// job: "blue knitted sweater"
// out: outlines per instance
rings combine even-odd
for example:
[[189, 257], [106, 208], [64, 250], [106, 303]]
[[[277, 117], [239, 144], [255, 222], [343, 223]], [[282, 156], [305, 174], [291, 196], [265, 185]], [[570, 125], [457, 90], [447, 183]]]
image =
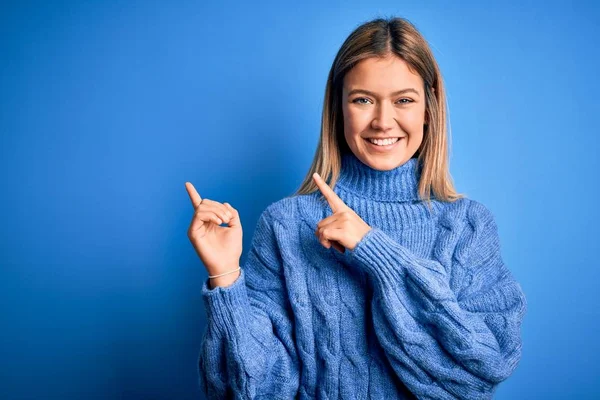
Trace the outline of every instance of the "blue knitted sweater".
[[333, 213], [320, 192], [285, 198], [271, 204], [261, 214], [255, 229], [250, 250], [237, 280], [231, 286], [210, 288], [207, 280], [203, 282], [202, 295], [208, 320], [199, 355], [199, 382], [205, 396], [214, 399], [490, 399], [500, 382], [508, 378], [515, 369], [521, 357], [521, 323], [527, 308], [524, 292], [502, 260], [496, 223], [490, 211], [479, 202], [465, 198], [452, 202], [432, 201], [431, 208], [417, 196], [421, 170], [415, 157], [393, 170], [379, 171], [371, 168], [350, 153], [343, 155], [341, 176], [333, 189], [338, 196], [372, 228], [353, 249], [343, 253], [322, 247], [314, 233], [318, 222]]

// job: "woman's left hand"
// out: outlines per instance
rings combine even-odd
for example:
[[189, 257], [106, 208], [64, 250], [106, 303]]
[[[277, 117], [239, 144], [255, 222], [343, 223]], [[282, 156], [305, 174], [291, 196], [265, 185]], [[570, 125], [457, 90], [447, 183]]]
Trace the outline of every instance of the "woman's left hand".
[[340, 198], [319, 175], [318, 173], [314, 173], [313, 178], [319, 189], [326, 199], [333, 211], [332, 215], [320, 221], [317, 225], [316, 235], [322, 245], [327, 248], [333, 247], [341, 253], [345, 253], [345, 249], [353, 250], [367, 232], [373, 229], [365, 222], [349, 207]]

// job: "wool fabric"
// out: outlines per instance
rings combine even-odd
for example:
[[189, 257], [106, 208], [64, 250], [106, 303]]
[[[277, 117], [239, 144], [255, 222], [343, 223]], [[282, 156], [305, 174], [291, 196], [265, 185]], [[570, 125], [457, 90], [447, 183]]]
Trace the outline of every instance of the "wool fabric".
[[498, 385], [514, 372], [522, 355], [521, 324], [528, 305], [523, 290], [503, 261], [495, 217], [483, 204], [465, 197], [451, 202], [437, 200], [434, 196], [430, 204], [419, 198], [418, 186], [422, 168], [416, 157], [389, 171], [376, 170], [360, 161], [353, 153], [344, 153], [340, 177], [332, 190], [372, 228], [353, 248], [341, 253], [333, 247], [325, 248], [314, 234], [318, 223], [333, 212], [319, 191], [310, 194], [290, 196], [270, 204], [259, 217], [247, 256], [238, 278], [229, 286], [211, 288], [207, 278], [201, 288], [207, 320], [198, 360], [199, 385], [209, 399], [491, 399]]

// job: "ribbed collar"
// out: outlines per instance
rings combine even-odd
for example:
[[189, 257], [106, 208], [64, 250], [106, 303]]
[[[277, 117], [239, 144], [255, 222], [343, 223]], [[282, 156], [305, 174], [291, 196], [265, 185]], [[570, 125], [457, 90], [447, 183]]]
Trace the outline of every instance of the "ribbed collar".
[[411, 158], [403, 164], [391, 170], [384, 171], [376, 170], [365, 164], [361, 161], [351, 151], [342, 154], [342, 168], [337, 183], [341, 188], [358, 196], [378, 201], [404, 202], [420, 200], [418, 193], [418, 185], [421, 171], [419, 167], [417, 158]]

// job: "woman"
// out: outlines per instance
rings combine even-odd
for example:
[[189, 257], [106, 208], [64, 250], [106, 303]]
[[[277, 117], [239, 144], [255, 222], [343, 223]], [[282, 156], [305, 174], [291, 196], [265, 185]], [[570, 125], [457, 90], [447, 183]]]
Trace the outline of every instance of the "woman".
[[373, 20], [358, 27], [345, 41], [334, 60], [327, 82], [320, 140], [312, 166], [296, 194], [269, 205], [259, 218], [246, 264], [238, 268], [243, 245], [239, 215], [231, 205], [201, 198], [190, 183], [185, 183], [196, 211], [188, 235], [210, 275], [201, 288], [208, 320], [199, 360], [200, 385], [209, 398], [264, 399], [396, 399], [400, 398], [467, 399], [491, 398], [498, 384], [513, 373], [521, 357], [520, 325], [526, 310], [526, 297], [501, 258], [497, 226], [493, 216], [484, 205], [455, 192], [448, 171], [448, 141], [445, 94], [441, 74], [426, 41], [409, 21], [399, 18]]

